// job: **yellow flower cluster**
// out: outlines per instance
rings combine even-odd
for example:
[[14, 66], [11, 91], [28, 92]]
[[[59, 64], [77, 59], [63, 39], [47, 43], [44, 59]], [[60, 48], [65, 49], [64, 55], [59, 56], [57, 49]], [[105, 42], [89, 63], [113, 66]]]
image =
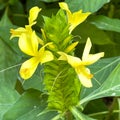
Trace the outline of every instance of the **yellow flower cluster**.
[[[48, 44], [44, 45], [43, 44], [43, 41], [36, 35], [35, 31], [33, 31], [31, 27], [35, 24], [36, 24], [36, 21], [35, 21], [38, 15], [38, 13], [42, 10], [37, 7], [33, 7], [30, 11], [28, 21], [29, 19], [29, 25], [26, 25], [25, 28], [20, 27], [20, 28], [13, 30], [12, 28], [11, 31], [12, 35], [11, 38], [15, 37], [19, 37], [19, 41], [18, 44], [21, 51], [26, 54], [30, 56], [31, 56], [31, 58], [23, 63], [20, 69], [20, 75], [23, 79], [27, 79], [31, 77], [34, 73], [39, 63], [42, 63], [40, 64], [53, 60], [53, 55], [50, 51], [46, 50], [45, 49], [46, 46], [52, 43], [46, 43]], [[43, 46], [39, 49], [37, 48], [39, 48], [39, 44], [40, 44], [43, 45]]]
[[[20, 74], [23, 79], [27, 79], [31, 77], [34, 73], [39, 63], [44, 64], [42, 63], [48, 62], [54, 59], [54, 57], [51, 51], [45, 50], [45, 47], [53, 43], [48, 43], [44, 45], [44, 42], [36, 35], [35, 31], [33, 31], [31, 27], [36, 24], [36, 21], [35, 21], [41, 9], [37, 7], [34, 7], [30, 9], [29, 16], [28, 21], [29, 19], [29, 25], [26, 25], [25, 28], [21, 27], [14, 30], [15, 29], [11, 29], [11, 34], [12, 32], [11, 38], [15, 37], [19, 37], [19, 41], [18, 44], [21, 51], [26, 54], [30, 56], [31, 56], [31, 58], [24, 62], [21, 67], [20, 70]], [[60, 56], [58, 59], [59, 60], [63, 60], [68, 62], [75, 70], [82, 85], [86, 87], [92, 87], [92, 84], [91, 79], [93, 76], [90, 72], [90, 71], [86, 66], [94, 63], [102, 57], [104, 56], [104, 54], [103, 52], [95, 54], [89, 54], [92, 45], [90, 39], [91, 38], [88, 38], [84, 49], [82, 59], [67, 54], [67, 50], [68, 51], [77, 45], [77, 41], [75, 44], [71, 44], [71, 47], [70, 45], [68, 49], [67, 47], [66, 53], [61, 51], [57, 52]], [[59, 5], [61, 9], [65, 10], [67, 14], [68, 24], [70, 25], [69, 29], [69, 33], [70, 35], [73, 30], [73, 29], [85, 20], [90, 14], [90, 12], [84, 13], [82, 13], [82, 10], [72, 13], [71, 12], [68, 7], [66, 3], [62, 2], [60, 2]], [[39, 44], [43, 45], [42, 46], [39, 50]]]

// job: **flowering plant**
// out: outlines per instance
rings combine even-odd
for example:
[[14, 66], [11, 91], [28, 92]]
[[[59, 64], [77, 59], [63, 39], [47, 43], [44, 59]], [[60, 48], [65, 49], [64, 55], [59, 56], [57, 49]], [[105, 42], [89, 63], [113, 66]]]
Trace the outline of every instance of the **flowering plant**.
[[[118, 75], [120, 71], [119, 57], [109, 59], [104, 58], [106, 54], [104, 50], [92, 51], [95, 43], [91, 36], [85, 35], [84, 41], [82, 35], [83, 31], [81, 30], [78, 32], [81, 34], [75, 34], [75, 30], [79, 27], [90, 25], [87, 21], [92, 21], [91, 24], [97, 24], [97, 19], [95, 23], [92, 19], [93, 10], [86, 10], [84, 7], [78, 10], [72, 11], [68, 2], [58, 2], [59, 8], [56, 13], [49, 17], [45, 15], [41, 15], [44, 10], [43, 8], [36, 6], [31, 7], [29, 10], [29, 14], [27, 18], [28, 24], [22, 27], [15, 27], [9, 20], [10, 28], [10, 37], [9, 44], [15, 44], [11, 48], [18, 56], [12, 60], [14, 61], [21, 61], [23, 62], [17, 65], [21, 67], [15, 71], [19, 71], [17, 75], [12, 78], [19, 79], [14, 81], [9, 90], [14, 94], [12, 99], [10, 98], [15, 104], [5, 112], [3, 116], [3, 120], [16, 119], [19, 115], [23, 115], [19, 120], [25, 119], [36, 120], [40, 119], [43, 120], [75, 120], [95, 120], [90, 116], [86, 115], [85, 111], [87, 107], [87, 103], [92, 100], [109, 96], [120, 96], [119, 89], [120, 85], [118, 84], [120, 80]], [[13, 116], [9, 115], [18, 108], [18, 112], [15, 112]], [[29, 113], [33, 114], [31, 119], [29, 117]], [[101, 2], [101, 6], [102, 5], [108, 2]], [[25, 104], [25, 108], [19, 108], [23, 107], [23, 103]], [[15, 91], [11, 90], [15, 87]], [[111, 45], [114, 43], [110, 41]], [[84, 30], [87, 32], [90, 30]], [[17, 38], [19, 40], [14, 40]], [[78, 47], [80, 49], [77, 51]], [[38, 19], [42, 19], [42, 21]], [[27, 114], [23, 113], [26, 112]], [[111, 64], [108, 63], [111, 62]], [[14, 67], [17, 68], [17, 66]]]

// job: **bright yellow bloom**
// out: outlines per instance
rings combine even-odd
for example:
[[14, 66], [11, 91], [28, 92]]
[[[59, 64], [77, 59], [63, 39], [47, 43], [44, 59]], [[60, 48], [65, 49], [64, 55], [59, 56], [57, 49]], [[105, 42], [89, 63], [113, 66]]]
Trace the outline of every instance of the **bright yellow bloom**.
[[104, 52], [99, 53], [95, 54], [89, 54], [90, 50], [92, 46], [90, 39], [88, 38], [83, 52], [82, 59], [82, 61], [80, 58], [69, 55], [65, 54], [67, 53], [62, 52], [58, 52], [58, 54], [62, 55], [59, 57], [59, 60], [66, 60], [75, 70], [79, 78], [82, 85], [86, 87], [92, 87], [92, 84], [91, 79], [93, 76], [90, 72], [90, 70], [85, 66], [90, 65], [94, 63], [100, 59], [100, 58], [104, 56]]
[[59, 4], [60, 8], [64, 9], [67, 13], [68, 21], [69, 25], [70, 23], [70, 29], [69, 27], [70, 31], [70, 34], [72, 32], [74, 28], [84, 21], [85, 21], [85, 20], [90, 14], [90, 12], [82, 13], [82, 10], [76, 11], [78, 12], [71, 13], [71, 12], [68, 7], [68, 5], [64, 2], [60, 2]]
[[20, 27], [14, 30], [15, 29], [11, 29], [10, 32], [11, 34], [12, 32], [11, 39], [14, 37], [20, 37], [22, 33], [31, 34], [32, 32], [32, 28], [31, 28], [35, 23], [36, 25], [36, 21], [34, 20], [36, 20], [38, 15], [41, 10], [41, 8], [39, 8], [36, 6], [30, 9], [28, 21], [29, 21], [29, 25], [25, 25], [25, 29], [24, 27]]
[[22, 34], [21, 35], [19, 41], [19, 46], [22, 52], [23, 52], [28, 55], [32, 56], [31, 58], [23, 63], [20, 69], [20, 75], [23, 79], [27, 79], [31, 77], [34, 73], [39, 63], [42, 63], [40, 64], [53, 60], [53, 55], [50, 51], [46, 50], [45, 49], [46, 46], [52, 43], [49, 43], [45, 45], [38, 50], [39, 45], [38, 41], [39, 42], [35, 33], [35, 31], [33, 31], [32, 34], [28, 35], [24, 33]]

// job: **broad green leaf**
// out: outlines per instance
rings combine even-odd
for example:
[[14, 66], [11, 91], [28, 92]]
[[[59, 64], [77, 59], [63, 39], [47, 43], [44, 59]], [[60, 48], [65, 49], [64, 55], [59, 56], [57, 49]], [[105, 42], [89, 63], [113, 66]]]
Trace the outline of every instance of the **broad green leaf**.
[[73, 107], [72, 106], [71, 111], [72, 113], [76, 119], [77, 120], [97, 120], [92, 118], [91, 118], [84, 114], [80, 112], [77, 108]]
[[[1, 82], [0, 80], [0, 120], [2, 120], [4, 114], [9, 108], [10, 110], [10, 108], [16, 101], [19, 97], [19, 94], [15, 91], [17, 90], [12, 89], [9, 85], [9, 83], [7, 84], [6, 82], [6, 84]], [[1, 75], [0, 77], [1, 79]]]
[[45, 114], [37, 115], [41, 112], [46, 108], [46, 96], [41, 94], [42, 93], [36, 90], [32, 89], [30, 90], [29, 90], [22, 94], [22, 95], [16, 102], [4, 115], [3, 120], [47, 120], [48, 118], [50, 119], [55, 116], [55, 113], [53, 112], [49, 112]]
[[81, 9], [85, 12], [89, 12], [88, 11], [93, 13], [97, 11], [105, 4], [111, 1], [109, 0], [65, 0], [66, 4], [67, 2], [68, 4], [69, 5], [71, 10], [73, 11], [77, 11]]
[[[103, 31], [99, 29], [93, 25], [87, 22], [85, 22], [81, 24], [73, 31], [74, 36], [75, 34], [76, 36], [75, 40], [76, 39], [80, 41], [80, 43], [85, 43], [88, 37], [90, 37], [90, 38], [92, 42], [93, 43], [98, 45], [113, 44], [114, 44], [111, 40], [109, 36]], [[80, 38], [77, 37], [79, 34]]]
[[120, 32], [120, 20], [119, 19], [115, 19], [100, 15], [98, 16], [91, 17], [90, 22], [100, 29], [105, 30], [111, 31]]
[[0, 51], [0, 56], [1, 54], [0, 63], [0, 83], [4, 83], [9, 85], [9, 87], [14, 88], [16, 83], [17, 77], [18, 76], [17, 67], [19, 66], [18, 61], [19, 61], [19, 57], [12, 51], [11, 50], [8, 46], [8, 45], [5, 44], [4, 41], [3, 42], [1, 38], [0, 40], [0, 46], [1, 44]]
[[5, 12], [0, 22], [0, 46], [1, 44], [0, 51], [1, 58], [0, 61], [0, 82], [3, 82], [9, 84], [10, 87], [13, 88], [15, 87], [16, 82], [18, 74], [17, 70], [17, 66], [19, 66], [18, 64], [21, 58], [21, 57], [16, 54], [18, 52], [16, 52], [18, 48], [16, 43], [9, 40], [10, 36], [9, 29], [11, 28], [9, 27], [13, 25], [12, 24], [8, 18], [7, 16], [7, 12]]
[[99, 98], [110, 96], [120, 96], [120, 75], [119, 77], [120, 69], [120, 57], [116, 57], [114, 58], [109, 58], [101, 60], [93, 65], [91, 66], [91, 70], [94, 75], [92, 82], [93, 82], [93, 87], [89, 89], [83, 88], [81, 92], [81, 99], [79, 104], [82, 104], [91, 100], [93, 100]]

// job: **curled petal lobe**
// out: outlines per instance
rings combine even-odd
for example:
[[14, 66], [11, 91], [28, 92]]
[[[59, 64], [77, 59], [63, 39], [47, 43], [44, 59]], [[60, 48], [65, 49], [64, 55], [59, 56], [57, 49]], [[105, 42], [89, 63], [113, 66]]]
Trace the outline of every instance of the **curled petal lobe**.
[[31, 24], [36, 20], [38, 15], [41, 10], [41, 9], [36, 6], [32, 8], [31, 7], [29, 14], [29, 18], [28, 18], [29, 20], [29, 24]]
[[54, 58], [53, 54], [49, 51], [46, 50], [46, 52], [45, 50], [43, 55], [42, 55], [40, 60], [41, 64], [47, 62], [52, 61]]
[[33, 57], [23, 63], [20, 69], [20, 76], [24, 79], [29, 79], [34, 73], [39, 63], [39, 58], [37, 57]]
[[23, 52], [28, 55], [32, 56], [36, 56], [38, 53], [38, 40], [36, 35], [34, 31], [33, 32], [31, 35], [27, 34], [22, 34], [19, 39], [19, 43], [18, 43], [21, 50]]
[[12, 34], [10, 38], [11, 39], [14, 37], [20, 37], [21, 35], [21, 34], [26, 32], [26, 29], [22, 27], [15, 29], [10, 29], [10, 33]]

